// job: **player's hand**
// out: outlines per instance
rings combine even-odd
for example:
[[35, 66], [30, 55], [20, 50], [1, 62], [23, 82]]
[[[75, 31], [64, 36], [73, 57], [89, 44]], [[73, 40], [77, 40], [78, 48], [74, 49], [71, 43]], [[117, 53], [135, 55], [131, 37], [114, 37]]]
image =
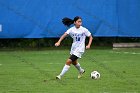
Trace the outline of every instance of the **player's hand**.
[[88, 45], [87, 44], [86, 49], [90, 49], [90, 46]]
[[56, 47], [60, 46], [60, 43], [58, 42], [56, 43], [55, 44]]

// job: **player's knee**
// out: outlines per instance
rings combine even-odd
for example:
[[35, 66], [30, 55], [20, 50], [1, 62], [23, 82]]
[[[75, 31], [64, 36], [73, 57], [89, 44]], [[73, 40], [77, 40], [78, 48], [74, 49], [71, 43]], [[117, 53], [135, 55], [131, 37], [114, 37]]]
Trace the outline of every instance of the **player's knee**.
[[74, 65], [77, 65], [77, 61], [75, 61], [71, 63]]
[[73, 60], [69, 59], [65, 62], [67, 63], [65, 64], [70, 66], [72, 62], [72, 61]]

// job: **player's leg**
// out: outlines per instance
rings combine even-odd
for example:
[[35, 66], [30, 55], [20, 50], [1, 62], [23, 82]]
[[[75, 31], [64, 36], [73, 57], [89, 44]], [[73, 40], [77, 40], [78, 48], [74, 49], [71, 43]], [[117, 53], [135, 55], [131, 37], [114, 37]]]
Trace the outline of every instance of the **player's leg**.
[[80, 64], [76, 61], [78, 60], [76, 60], [73, 62], [71, 63], [76, 67], [79, 72], [78, 78], [81, 78], [83, 73], [85, 73], [85, 70], [81, 68]]
[[72, 62], [69, 58], [66, 62], [66, 63], [62, 70], [60, 74], [60, 76], [63, 76], [69, 69]]
[[61, 79], [62, 76], [69, 70], [71, 63], [77, 60], [79, 58], [77, 56], [73, 55], [69, 56], [71, 57], [66, 61], [66, 63], [61, 72], [60, 75], [57, 76], [56, 79]]
[[66, 62], [66, 63], [61, 72], [60, 75], [57, 76], [56, 79], [61, 79], [61, 78], [69, 69], [72, 62], [71, 58], [70, 60], [69, 58]]
[[74, 62], [71, 63], [76, 67], [79, 72], [83, 72], [83, 70], [80, 65], [77, 61], [76, 59]]

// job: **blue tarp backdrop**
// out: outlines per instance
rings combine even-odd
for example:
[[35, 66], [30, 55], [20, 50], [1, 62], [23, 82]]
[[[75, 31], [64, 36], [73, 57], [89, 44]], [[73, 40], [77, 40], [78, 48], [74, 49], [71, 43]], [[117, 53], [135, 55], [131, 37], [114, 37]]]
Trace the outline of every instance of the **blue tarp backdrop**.
[[74, 18], [76, 16], [81, 16], [83, 20], [83, 26], [84, 26], [90, 30], [93, 35], [93, 36], [100, 37], [112, 37], [116, 36], [123, 37], [140, 37], [140, 0], [0, 0], [0, 38], [45, 38], [60, 37], [68, 28], [63, 25], [61, 21], [64, 17]]

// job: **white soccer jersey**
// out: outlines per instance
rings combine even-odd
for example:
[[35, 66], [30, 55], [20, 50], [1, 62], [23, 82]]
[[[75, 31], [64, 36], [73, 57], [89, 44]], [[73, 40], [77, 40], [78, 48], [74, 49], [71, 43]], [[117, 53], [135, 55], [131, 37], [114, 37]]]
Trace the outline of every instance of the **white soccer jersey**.
[[89, 30], [81, 26], [79, 27], [81, 28], [77, 28], [74, 26], [72, 27], [65, 32], [70, 35], [73, 39], [73, 41], [70, 53], [72, 55], [73, 54], [80, 58], [82, 57], [80, 56], [84, 53], [85, 49], [85, 41], [86, 37], [88, 37], [92, 34], [88, 31]]

